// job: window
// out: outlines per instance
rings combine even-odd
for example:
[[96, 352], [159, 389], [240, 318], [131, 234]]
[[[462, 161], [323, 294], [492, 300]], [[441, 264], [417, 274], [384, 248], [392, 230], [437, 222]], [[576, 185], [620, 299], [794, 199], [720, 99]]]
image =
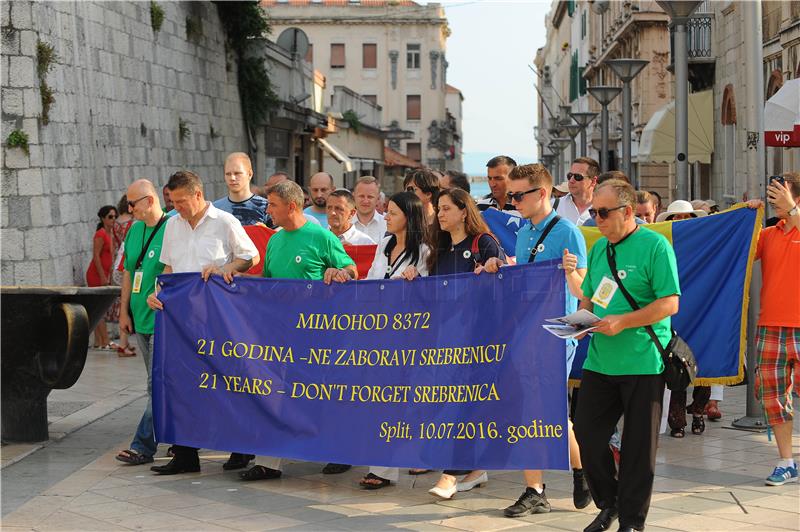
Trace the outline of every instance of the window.
[[420, 69], [421, 61], [421, 44], [407, 44], [407, 69]]
[[587, 34], [587, 12], [585, 9], [582, 13], [581, 20], [581, 39], [585, 38]]
[[306, 56], [305, 57], [305, 61], [312, 63], [313, 63], [313, 44], [309, 44]]
[[407, 105], [406, 120], [421, 120], [421, 95], [407, 95]]
[[569, 101], [572, 102], [578, 98], [579, 88], [579, 82], [580, 70], [578, 66], [578, 54], [577, 49], [572, 55], [570, 71], [569, 94]]
[[406, 154], [409, 158], [418, 162], [421, 162], [421, 143], [410, 143], [410, 142], [406, 144]]
[[736, 124], [723, 125], [724, 135], [724, 171], [723, 182], [724, 190], [723, 192], [726, 197], [736, 198], [735, 180], [736, 180], [735, 168], [736, 152]]
[[363, 98], [368, 101], [374, 105], [378, 106], [377, 100], [377, 96], [375, 95], [362, 95]]
[[377, 68], [377, 45], [373, 43], [364, 43], [362, 46], [362, 68], [367, 69], [373, 69]]
[[331, 68], [345, 68], [345, 44], [331, 44], [331, 51], [330, 64]]

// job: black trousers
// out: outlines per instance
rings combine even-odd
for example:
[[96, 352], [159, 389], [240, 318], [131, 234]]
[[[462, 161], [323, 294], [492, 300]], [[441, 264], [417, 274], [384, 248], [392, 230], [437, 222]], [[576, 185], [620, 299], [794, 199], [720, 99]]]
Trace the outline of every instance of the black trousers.
[[[175, 459], [181, 463], [195, 464], [199, 462], [198, 450], [199, 449], [180, 445], [174, 445], [172, 446]], [[240, 453], [231, 453], [230, 459], [232, 459], [236, 457], [245, 456]]]
[[708, 386], [695, 386], [693, 390], [693, 403], [687, 407], [686, 403], [687, 399], [687, 391], [680, 392], [676, 391], [671, 392], [668, 418], [668, 422], [671, 429], [680, 429], [686, 427], [686, 414], [687, 412], [695, 416], [701, 417], [704, 413], [705, 407], [710, 398], [711, 388]]
[[[655, 470], [655, 462], [664, 388], [664, 381], [662, 375], [609, 376], [584, 369], [574, 427], [574, 431], [580, 448], [581, 459], [593, 499], [599, 509], [617, 507], [619, 511], [619, 524], [640, 529], [644, 526], [650, 503]], [[612, 453], [609, 447], [609, 440], [620, 418], [624, 414], [624, 425], [618, 479]]]

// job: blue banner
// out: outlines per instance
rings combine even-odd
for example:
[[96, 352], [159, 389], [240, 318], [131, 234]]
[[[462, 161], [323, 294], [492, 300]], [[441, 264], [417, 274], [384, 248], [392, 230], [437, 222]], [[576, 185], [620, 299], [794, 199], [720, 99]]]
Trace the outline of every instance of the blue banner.
[[217, 276], [204, 283], [198, 273], [161, 276], [163, 311], [157, 312], [153, 369], [153, 412], [157, 441], [206, 448], [325, 462], [404, 467], [475, 469], [568, 469], [565, 344], [542, 329], [544, 319], [564, 315], [564, 273], [552, 262], [504, 268], [500, 274], [466, 274], [401, 281], [360, 281], [327, 286], [320, 282], [242, 278], [229, 285]]

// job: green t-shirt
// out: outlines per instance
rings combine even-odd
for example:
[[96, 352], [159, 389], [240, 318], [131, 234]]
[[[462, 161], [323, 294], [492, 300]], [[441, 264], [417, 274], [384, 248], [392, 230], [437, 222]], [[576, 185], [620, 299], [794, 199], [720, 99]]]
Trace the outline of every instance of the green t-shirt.
[[280, 230], [270, 238], [265, 255], [263, 277], [274, 278], [321, 280], [327, 268], [343, 268], [349, 265], [354, 265], [354, 261], [347, 255], [339, 239], [330, 231], [312, 223], [307, 222], [302, 226], [294, 231]]
[[[154, 334], [154, 312], [147, 304], [146, 299], [154, 290], [156, 277], [163, 272], [164, 266], [160, 261], [162, 243], [166, 220], [152, 239], [144, 255], [140, 269], [142, 276], [139, 293], [131, 293], [130, 306], [135, 332], [143, 334]], [[128, 230], [125, 240], [125, 252], [124, 269], [129, 272], [132, 288], [135, 288], [136, 262], [140, 255], [143, 248], [154, 231], [155, 227], [147, 227], [143, 221], [135, 221]]]
[[[625, 274], [620, 276], [622, 283], [641, 308], [660, 298], [680, 294], [679, 282], [675, 255], [673, 249], [665, 237], [640, 225], [637, 230], [616, 247], [616, 264], [619, 272], [624, 270]], [[596, 334], [592, 336], [584, 369], [608, 375], [649, 375], [662, 373], [663, 365], [661, 355], [643, 326], [624, 330], [615, 336]], [[601, 237], [589, 252], [587, 274], [582, 285], [583, 295], [591, 299], [604, 277], [614, 280], [606, 257], [607, 239]], [[632, 309], [621, 290], [616, 289], [606, 309], [595, 303], [593, 312], [600, 317], [630, 313]], [[662, 345], [666, 346], [671, 336], [671, 319], [668, 317], [652, 325]]]

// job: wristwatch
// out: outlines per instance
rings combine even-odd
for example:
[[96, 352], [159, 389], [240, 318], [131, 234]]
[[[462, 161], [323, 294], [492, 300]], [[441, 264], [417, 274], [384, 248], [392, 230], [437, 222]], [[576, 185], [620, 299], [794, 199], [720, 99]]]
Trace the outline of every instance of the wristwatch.
[[793, 208], [788, 211], [788, 215], [791, 216], [795, 216], [798, 212], [798, 206], [796, 203]]

